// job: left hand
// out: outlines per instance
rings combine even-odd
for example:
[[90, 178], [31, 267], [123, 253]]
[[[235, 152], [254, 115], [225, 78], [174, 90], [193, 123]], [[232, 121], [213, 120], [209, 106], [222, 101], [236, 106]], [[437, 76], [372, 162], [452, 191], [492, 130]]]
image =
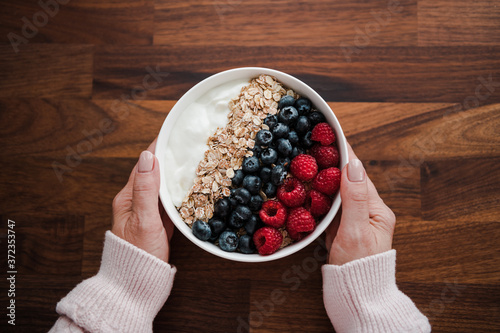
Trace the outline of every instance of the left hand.
[[154, 154], [156, 143], [156, 138], [146, 150], [142, 152], [138, 161], [131, 173], [128, 181], [124, 188], [116, 195], [113, 201], [113, 222], [112, 231], [115, 235], [140, 248], [166, 262], [168, 262], [170, 250], [169, 245], [169, 241], [173, 233], [174, 227], [159, 200], [160, 172], [157, 158]]

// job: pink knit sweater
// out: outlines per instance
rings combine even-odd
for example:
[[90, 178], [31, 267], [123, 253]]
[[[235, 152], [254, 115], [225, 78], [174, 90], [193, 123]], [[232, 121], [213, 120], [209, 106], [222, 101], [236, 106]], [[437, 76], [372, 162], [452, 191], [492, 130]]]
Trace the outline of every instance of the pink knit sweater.
[[[61, 316], [49, 332], [109, 332], [132, 333], [151, 332], [153, 319], [168, 298], [172, 287], [176, 269], [163, 261], [123, 240], [108, 231], [106, 237], [100, 270], [97, 275], [82, 282], [57, 304], [56, 310]], [[337, 332], [430, 332], [430, 326], [426, 317], [422, 315], [411, 300], [398, 290], [395, 281], [395, 250], [351, 262], [341, 266], [323, 265], [323, 282], [325, 307], [334, 327]]]

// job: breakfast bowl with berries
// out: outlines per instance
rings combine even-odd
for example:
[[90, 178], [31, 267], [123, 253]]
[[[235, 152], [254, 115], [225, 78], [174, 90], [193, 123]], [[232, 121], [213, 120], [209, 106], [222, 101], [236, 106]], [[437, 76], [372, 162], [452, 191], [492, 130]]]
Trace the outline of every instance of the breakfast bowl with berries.
[[244, 262], [262, 262], [282, 258], [303, 249], [323, 233], [338, 211], [341, 203], [339, 192], [341, 171], [348, 161], [347, 142], [337, 118], [326, 102], [309, 86], [291, 75], [267, 68], [248, 67], [229, 70], [214, 75], [200, 82], [182, 96], [169, 113], [159, 133], [155, 153], [159, 161], [161, 174], [160, 199], [168, 215], [176, 227], [189, 239], [204, 250], [223, 258]]

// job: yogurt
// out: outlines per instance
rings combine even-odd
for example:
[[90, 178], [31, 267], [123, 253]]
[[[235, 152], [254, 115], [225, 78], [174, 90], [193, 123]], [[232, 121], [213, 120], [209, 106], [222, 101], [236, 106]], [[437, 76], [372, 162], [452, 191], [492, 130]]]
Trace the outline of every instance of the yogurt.
[[193, 181], [196, 176], [196, 168], [202, 159], [207, 148], [207, 140], [211, 135], [215, 133], [218, 127], [223, 127], [227, 124], [229, 109], [228, 104], [231, 99], [238, 97], [242, 88], [250, 83], [248, 80], [235, 80], [215, 87], [199, 98], [184, 109], [178, 118], [170, 134], [166, 150], [165, 161], [164, 160], [167, 187], [174, 205], [178, 207], [190, 189], [193, 185]]

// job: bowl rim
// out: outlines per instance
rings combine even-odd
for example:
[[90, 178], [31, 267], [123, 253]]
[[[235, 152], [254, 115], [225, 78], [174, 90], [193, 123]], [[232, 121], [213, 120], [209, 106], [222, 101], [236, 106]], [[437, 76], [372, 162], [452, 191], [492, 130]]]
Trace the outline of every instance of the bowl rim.
[[241, 67], [226, 70], [210, 76], [193, 86], [181, 97], [171, 109], [163, 123], [158, 136], [155, 152], [159, 163], [161, 177], [159, 197], [167, 214], [179, 231], [192, 242], [207, 252], [225, 259], [242, 262], [265, 262], [279, 259], [297, 252], [309, 245], [323, 233], [336, 215], [341, 205], [340, 191], [336, 192], [331, 209], [317, 225], [314, 231], [306, 237], [299, 241], [281, 249], [270, 255], [250, 254], [245, 254], [237, 252], [226, 252], [210, 242], [200, 240], [194, 236], [190, 228], [181, 218], [170, 197], [164, 177], [164, 162], [166, 149], [160, 149], [167, 146], [171, 129], [182, 112], [187, 106], [214, 87], [235, 80], [248, 78], [249, 81], [261, 74], [273, 75], [283, 85], [292, 89], [301, 95], [307, 97], [317, 109], [321, 111], [334, 130], [337, 138], [337, 147], [340, 153], [339, 169], [342, 170], [348, 160], [347, 142], [340, 124], [333, 111], [321, 96], [304, 82], [286, 73], [277, 70], [261, 67]]

